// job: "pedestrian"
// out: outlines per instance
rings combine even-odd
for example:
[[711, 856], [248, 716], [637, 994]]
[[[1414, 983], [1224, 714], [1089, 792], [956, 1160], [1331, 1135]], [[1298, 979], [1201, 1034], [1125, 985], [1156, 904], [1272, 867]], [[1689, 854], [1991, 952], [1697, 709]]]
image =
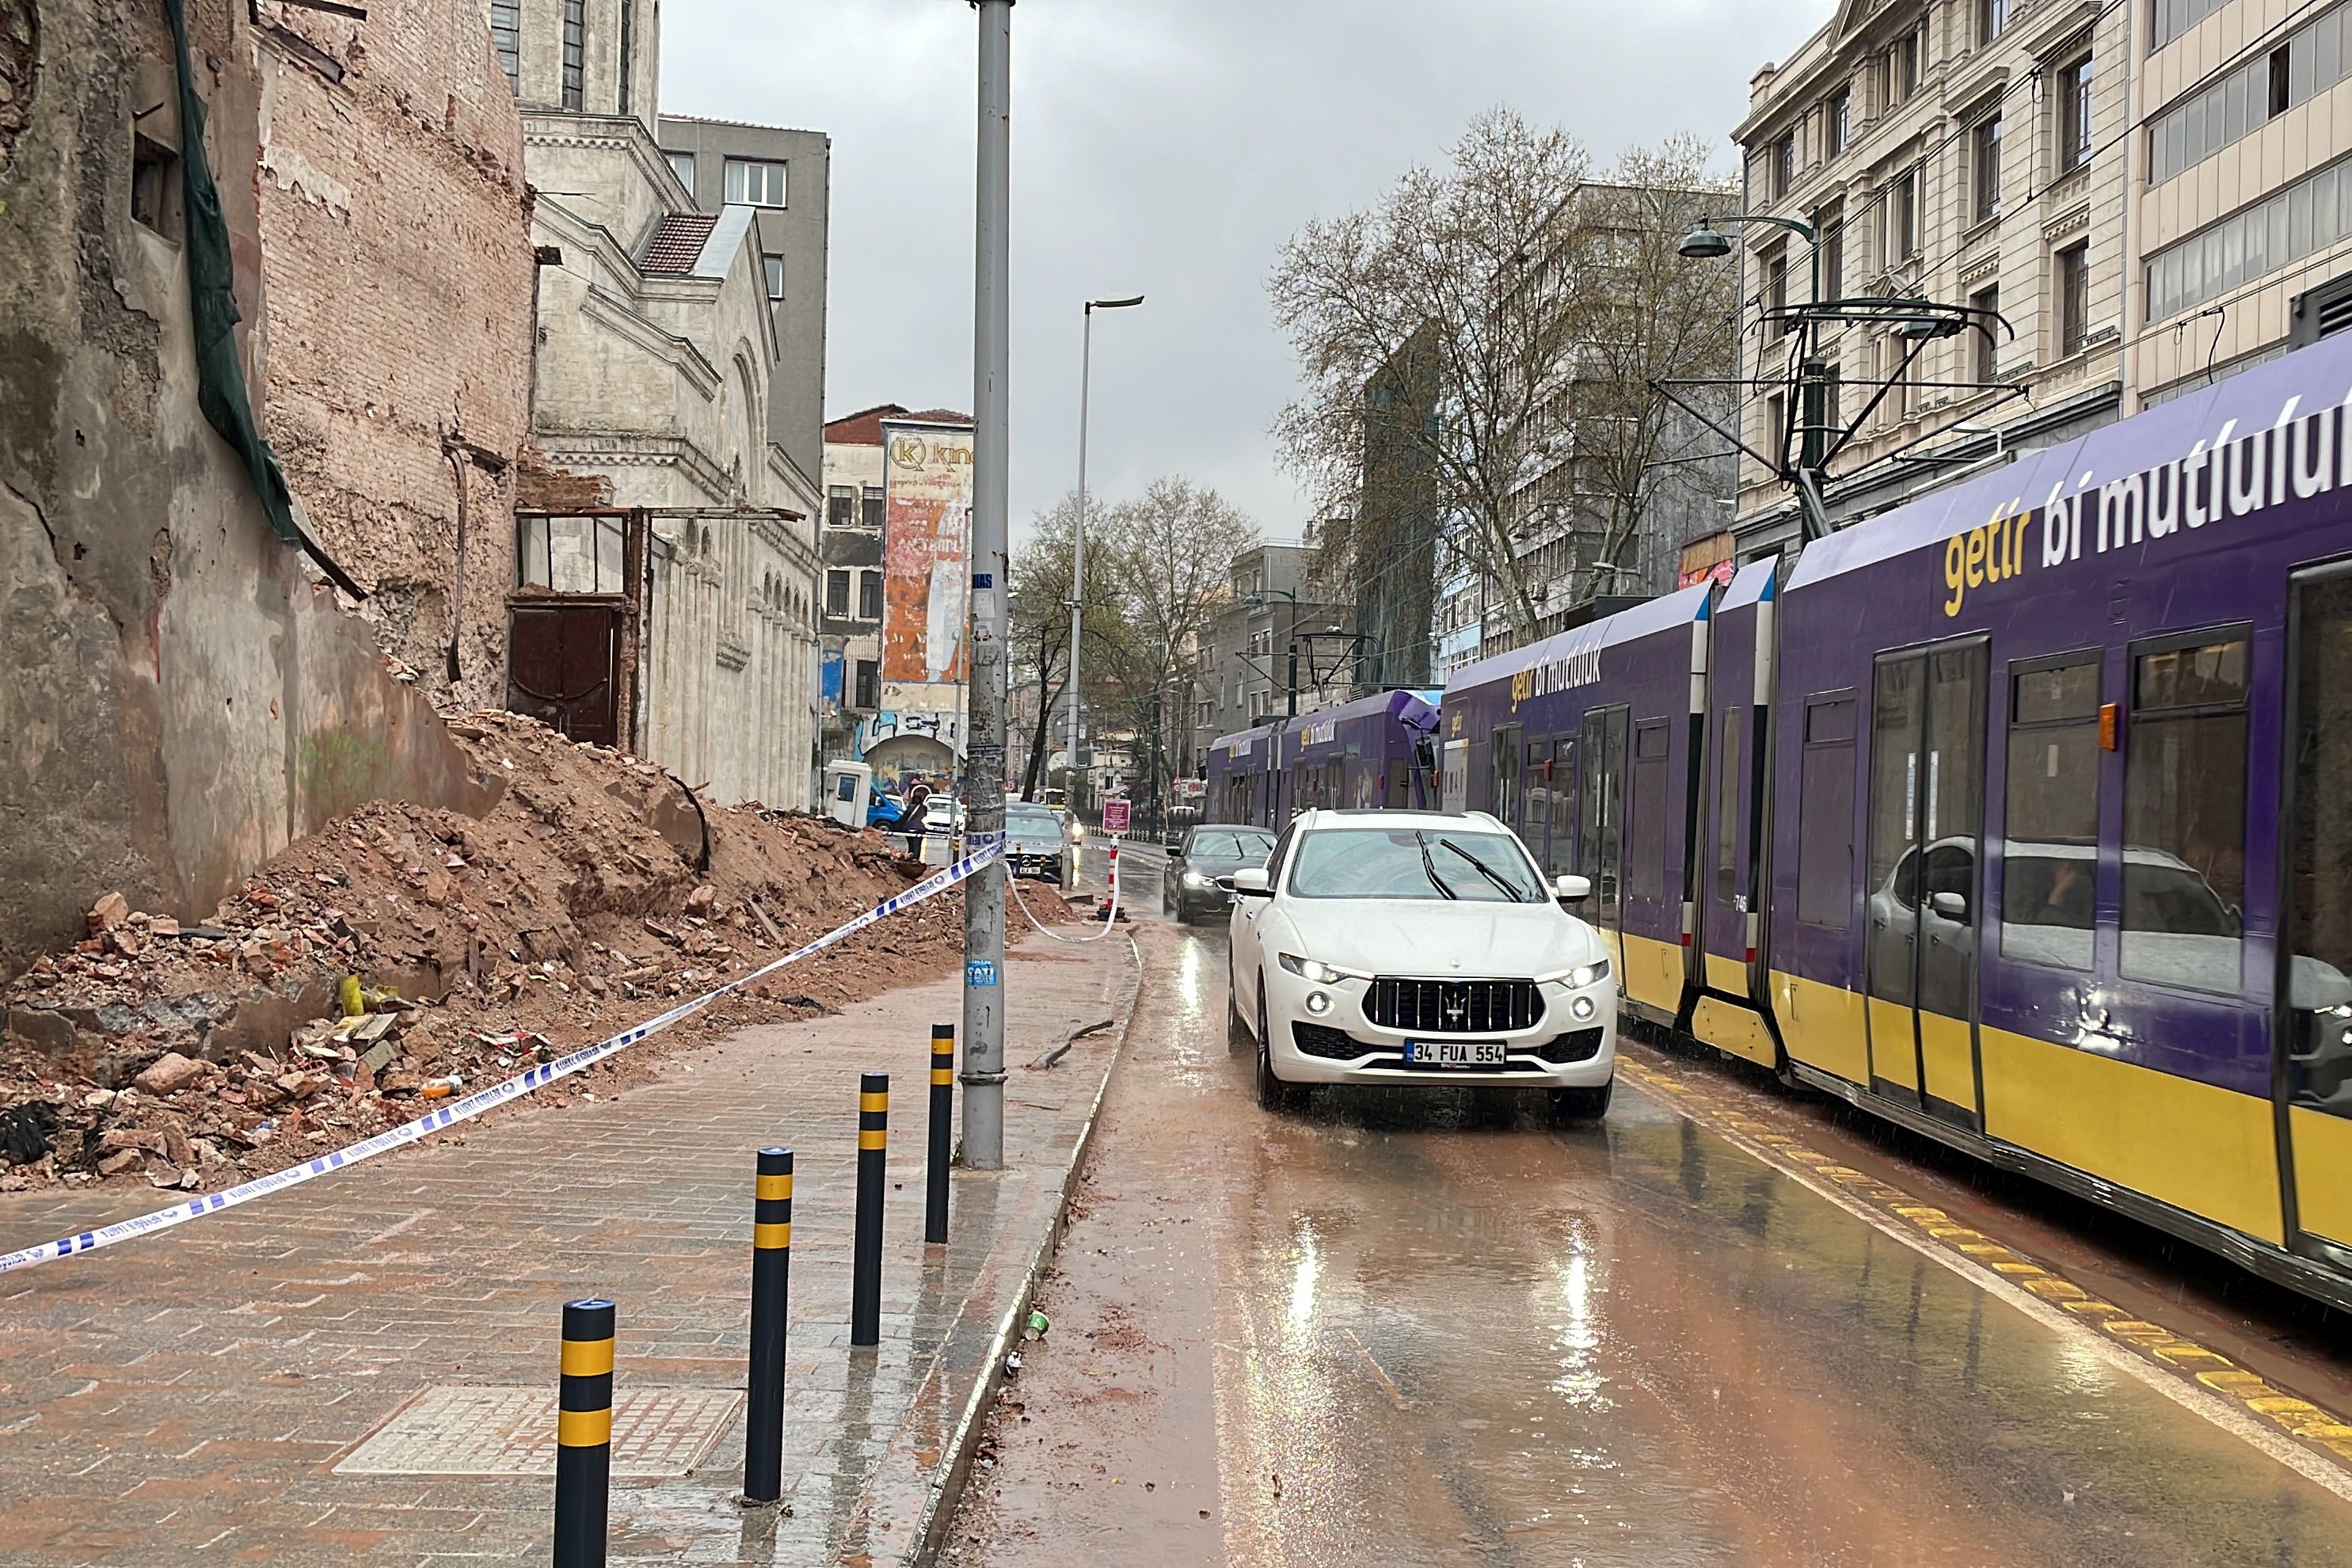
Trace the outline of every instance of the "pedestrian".
[[930, 788], [918, 775], [908, 785], [899, 825], [906, 837], [908, 855], [915, 858], [921, 857]]

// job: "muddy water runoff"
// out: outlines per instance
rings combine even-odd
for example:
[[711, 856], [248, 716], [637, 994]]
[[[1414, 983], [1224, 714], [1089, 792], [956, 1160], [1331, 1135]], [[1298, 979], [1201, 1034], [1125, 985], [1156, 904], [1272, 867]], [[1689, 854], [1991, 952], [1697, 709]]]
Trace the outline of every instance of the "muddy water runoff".
[[2352, 1563], [2352, 1507], [2113, 1364], [2085, 1340], [2032, 1319], [1675, 1114], [1622, 1080], [1606, 1124], [1562, 1131], [1461, 1092], [1322, 1091], [1304, 1116], [1269, 1116], [1254, 1106], [1246, 1048], [1227, 1046], [1223, 932], [1155, 926], [1143, 933], [1151, 973], [1047, 1307], [1054, 1311], [956, 1526], [950, 1561], [963, 1563]]

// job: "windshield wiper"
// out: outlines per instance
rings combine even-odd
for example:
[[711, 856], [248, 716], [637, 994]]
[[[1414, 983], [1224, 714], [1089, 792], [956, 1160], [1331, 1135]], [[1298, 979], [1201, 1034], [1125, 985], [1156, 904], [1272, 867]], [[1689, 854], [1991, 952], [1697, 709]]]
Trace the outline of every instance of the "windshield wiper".
[[1457, 900], [1460, 896], [1439, 876], [1425, 835], [1416, 833], [1415, 837], [1426, 876], [1444, 899], [1451, 900]]
[[[1523, 898], [1522, 891], [1507, 882], [1478, 858], [1448, 838], [1441, 838], [1438, 842], [1472, 865], [1476, 871], [1514, 902], [1529, 901]], [[1424, 843], [1423, 853], [1425, 859], [1429, 854]]]

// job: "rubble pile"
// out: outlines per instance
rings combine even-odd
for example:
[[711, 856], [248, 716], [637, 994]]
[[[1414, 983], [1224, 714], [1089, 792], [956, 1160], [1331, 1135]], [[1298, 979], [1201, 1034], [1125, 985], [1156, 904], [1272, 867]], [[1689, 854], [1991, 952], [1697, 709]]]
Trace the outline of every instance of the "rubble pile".
[[[110, 892], [89, 910], [87, 939], [40, 959], [4, 992], [7, 1041], [0, 1060], [0, 1191], [117, 1179], [182, 1191], [209, 1191], [288, 1165], [419, 1115], [436, 1100], [467, 1091], [597, 1039], [790, 951], [922, 878], [926, 869], [897, 854], [899, 842], [806, 816], [696, 805], [657, 766], [605, 748], [573, 743], [527, 717], [488, 711], [452, 719], [451, 728], [503, 795], [482, 819], [394, 802], [371, 801], [281, 852], [201, 923], [137, 910]], [[536, 1098], [562, 1104], [640, 1079], [679, 1046], [744, 1024], [805, 1016], [950, 970], [961, 955], [961, 898], [950, 893], [904, 910]], [[1068, 918], [1056, 894], [1033, 883], [1024, 895], [1041, 920]]]

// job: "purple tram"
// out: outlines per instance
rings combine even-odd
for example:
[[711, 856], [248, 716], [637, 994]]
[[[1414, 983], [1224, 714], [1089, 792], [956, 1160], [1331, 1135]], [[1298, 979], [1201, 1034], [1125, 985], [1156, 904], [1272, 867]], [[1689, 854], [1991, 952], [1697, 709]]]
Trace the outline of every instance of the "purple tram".
[[1748, 784], [1769, 798], [1771, 841], [1749, 869], [1765, 879], [1765, 972], [1745, 976], [1791, 1077], [1919, 1131], [2125, 1212], [2341, 1305], [2352, 1305], [2352, 338], [2319, 343], [1808, 546], [1780, 591], [1772, 770]]
[[1281, 828], [1299, 811], [1314, 807], [1426, 807], [1435, 805], [1435, 788], [1423, 753], [1437, 725], [1437, 709], [1411, 690], [1398, 689], [1220, 738], [1211, 744], [1207, 767], [1207, 820]]
[[1515, 829], [1549, 874], [1577, 872], [1593, 880], [1593, 897], [1580, 913], [1601, 930], [1612, 951], [1629, 1012], [1663, 1026], [1683, 1021], [1696, 983], [1688, 877], [1713, 593], [1701, 584], [1458, 670], [1446, 686], [1442, 707], [1441, 771], [1445, 808], [1486, 810]]
[[1612, 942], [1629, 1010], [1988, 1160], [2125, 1212], [2317, 1297], [2352, 1308], [2352, 767], [2326, 759], [2352, 756], [2352, 337], [2311, 347], [1810, 545], [1790, 569], [1755, 563], [1720, 591], [1695, 587], [1465, 668], [1447, 686], [1441, 714], [1444, 805], [1489, 811], [1514, 827], [1548, 869], [1592, 878], [1589, 917]]

